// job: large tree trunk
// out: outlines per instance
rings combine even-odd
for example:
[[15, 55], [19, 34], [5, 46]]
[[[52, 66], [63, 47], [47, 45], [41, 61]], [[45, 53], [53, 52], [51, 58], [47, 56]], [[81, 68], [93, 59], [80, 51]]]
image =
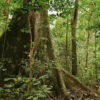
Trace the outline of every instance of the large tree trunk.
[[[30, 84], [32, 80], [33, 74], [33, 67], [35, 60], [34, 62], [37, 51], [38, 45], [40, 44], [41, 34], [42, 36], [41, 28], [39, 29], [40, 24], [41, 26], [41, 17], [39, 12], [33, 12], [35, 13], [35, 24], [34, 22], [33, 24], [34, 20], [32, 20], [34, 17], [32, 17], [32, 13], [30, 13], [28, 18], [29, 24], [29, 29], [31, 26], [30, 33], [30, 46], [29, 59], [30, 71], [29, 75], [28, 86], [27, 91], [30, 92], [31, 90], [31, 85]], [[34, 36], [33, 35], [35, 35], [35, 39]], [[34, 41], [34, 46], [33, 44]]]
[[[10, 73], [14, 74], [18, 74], [21, 64], [21, 62], [23, 58], [25, 59], [29, 59], [28, 52], [29, 54], [30, 48], [30, 44], [31, 40], [30, 35], [30, 30], [29, 23], [32, 27], [31, 28], [32, 42], [35, 41], [38, 35], [37, 34], [39, 30], [37, 27], [37, 23], [38, 25], [40, 20], [39, 17], [39, 16], [37, 12], [27, 12], [22, 9], [17, 9], [15, 12], [11, 22], [10, 21], [9, 30], [8, 28], [0, 38], [0, 59], [2, 59], [2, 55], [3, 55], [3, 59], [8, 60], [6, 59], [10, 60], [5, 62], [7, 70], [7, 72], [5, 73], [12, 74]], [[29, 15], [31, 15], [30, 18], [30, 23], [29, 22]], [[4, 45], [4, 41], [5, 39], [5, 43]], [[7, 62], [12, 61], [9, 63]], [[5, 36], [6, 33], [6, 38]]]
[[[60, 65], [59, 64], [55, 55], [51, 39], [50, 32], [48, 17], [48, 11], [45, 9], [43, 9], [40, 13], [41, 21], [40, 25], [42, 28], [40, 29], [43, 35], [41, 36], [46, 38], [44, 42], [42, 43], [47, 46], [46, 50], [46, 54], [48, 57], [52, 62], [52, 66], [54, 66], [52, 73], [53, 73], [52, 76], [53, 81], [52, 81], [54, 84], [55, 90], [59, 92], [59, 93], [62, 97], [65, 100], [70, 100], [70, 98], [67, 92], [68, 87], [69, 88], [73, 88], [76, 87], [84, 91], [90, 92], [91, 95], [99, 97], [99, 93], [95, 92], [95, 91], [90, 89], [85, 86], [73, 76], [69, 73], [60, 67], [63, 67]], [[22, 11], [18, 10], [16, 17], [14, 18], [13, 19], [9, 27], [10, 27], [10, 30], [7, 30], [6, 45], [4, 49], [5, 50], [4, 57], [6, 57], [12, 60], [12, 62], [13, 66], [10, 68], [14, 67], [13, 69], [15, 70], [15, 66], [18, 65], [18, 64], [22, 58], [27, 58], [27, 54], [24, 54], [24, 50], [25, 51], [29, 52], [29, 49], [30, 51], [31, 57], [30, 56], [30, 61], [32, 61], [32, 56], [34, 57], [36, 53], [37, 49], [38, 44], [39, 45], [38, 41], [36, 41], [36, 45], [34, 44], [35, 47], [33, 48], [30, 50], [30, 40], [30, 34], [25, 33], [27, 32], [22, 32], [21, 29], [29, 28], [29, 26], [26, 26], [30, 24], [28, 19], [29, 15], [29, 13], [23, 14]], [[0, 45], [2, 45], [3, 35], [2, 36], [0, 39]], [[33, 29], [31, 30], [35, 31], [32, 33], [36, 33], [36, 26], [34, 26], [35, 28]], [[33, 62], [30, 62], [30, 70], [32, 67]], [[30, 72], [30, 80], [32, 77], [32, 72]], [[24, 43], [27, 47], [28, 48], [24, 48]], [[2, 52], [2, 46], [0, 49], [0, 52]], [[36, 16], [34, 15], [36, 14], [32, 13], [33, 16]], [[31, 53], [33, 52], [34, 49], [35, 51], [35, 53]], [[15, 43], [11, 41], [16, 41]], [[33, 19], [36, 17], [32, 17]], [[36, 25], [36, 23], [32, 25]], [[20, 16], [20, 20], [19, 18]], [[39, 38], [41, 38], [40, 36]], [[1, 54], [0, 56], [1, 58]], [[36, 19], [35, 20], [36, 22]]]
[[46, 45], [46, 54], [48, 57], [50, 61], [52, 61], [53, 64], [51, 64], [55, 67], [53, 70], [53, 75], [52, 76], [54, 83], [56, 91], [58, 91], [60, 96], [62, 93], [63, 95], [62, 96], [64, 100], [70, 100], [70, 98], [67, 92], [67, 87], [66, 89], [65, 82], [64, 81], [62, 72], [58, 69], [59, 70], [55, 69], [57, 66], [58, 68], [57, 59], [54, 52], [53, 45], [51, 40], [50, 29], [48, 18], [48, 11], [45, 9], [44, 8], [42, 12], [41, 13], [42, 26], [41, 24], [42, 28], [42, 35], [43, 33], [42, 37], [45, 38], [44, 43], [43, 41], [44, 44], [42, 45]]
[[42, 33], [43, 35], [41, 36], [48, 39], [45, 39], [44, 45], [48, 46], [47, 47], [47, 53], [49, 60], [53, 61], [53, 64], [52, 64], [54, 67], [52, 74], [53, 80], [54, 85], [57, 92], [58, 90], [59, 94], [61, 94], [64, 100], [70, 100], [70, 98], [67, 92], [67, 89], [75, 88], [79, 89], [78, 88], [82, 90], [83, 91], [91, 93], [89, 94], [95, 97], [97, 96], [98, 98], [100, 95], [100, 94], [93, 90], [88, 88], [89, 87], [84, 86], [80, 81], [68, 72], [66, 71], [62, 68], [61, 67], [63, 66], [59, 65], [59, 64], [55, 55], [53, 46], [50, 33], [50, 30], [48, 18], [48, 13], [46, 9], [44, 9], [41, 14], [42, 23], [41, 27], [43, 25], [42, 29]]

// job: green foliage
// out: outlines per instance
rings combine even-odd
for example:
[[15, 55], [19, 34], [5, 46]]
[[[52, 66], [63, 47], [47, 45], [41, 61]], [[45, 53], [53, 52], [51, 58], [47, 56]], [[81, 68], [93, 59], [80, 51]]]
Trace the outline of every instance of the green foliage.
[[[15, 98], [21, 99], [25, 98], [27, 100], [31, 100], [29, 99], [36, 100], [34, 99], [38, 100], [41, 99], [41, 100], [43, 99], [44, 100], [44, 98], [48, 98], [51, 93], [52, 86], [50, 84], [49, 86], [49, 81], [48, 81], [50, 77], [51, 74], [50, 67], [52, 64], [50, 63], [51, 64], [47, 63], [42, 64], [44, 63], [42, 63], [38, 60], [36, 60], [34, 65], [33, 68], [34, 69], [33, 76], [31, 83], [30, 83], [32, 88], [30, 92], [31, 93], [27, 93], [27, 89], [28, 83], [29, 78], [25, 76], [28, 76], [30, 68], [29, 70], [29, 64], [28, 59], [22, 59], [21, 63], [19, 64], [21, 71], [21, 76], [17, 78], [13, 78], [6, 76], [9, 78], [4, 78], [4, 81], [2, 78], [2, 83], [0, 85], [0, 98], [2, 98], [4, 100], [7, 98], [10, 98], [8, 99], [13, 100]], [[7, 69], [4, 68], [6, 67], [4, 63], [7, 62], [5, 63], [10, 63], [12, 62], [8, 59], [3, 59], [2, 63], [1, 61], [0, 64], [0, 77], [4, 77], [2, 76], [5, 70], [7, 73]], [[13, 77], [15, 77], [14, 75]]]
[[[97, 74], [99, 80], [100, 76], [100, 29], [99, 31], [100, 25], [100, 0], [80, 0], [79, 3], [78, 23], [77, 28], [76, 36], [77, 48], [77, 56], [78, 72], [78, 76], [81, 81], [85, 84], [90, 85], [96, 82], [96, 74]], [[66, 51], [66, 41], [67, 21], [67, 17], [68, 19], [68, 29], [69, 27], [68, 34], [68, 45], [69, 47], [70, 63], [72, 59], [71, 56], [73, 55], [71, 54], [72, 44], [71, 39], [72, 41], [71, 28], [71, 21], [73, 14], [74, 5], [75, 5], [73, 0], [28, 0], [28, 3], [23, 2], [23, 0], [11, 0], [9, 6], [8, 15], [11, 16], [7, 18], [10, 20], [6, 21], [7, 16], [4, 13], [9, 5], [4, 1], [6, 0], [0, 0], [0, 37], [5, 30], [6, 32], [6, 28], [9, 28], [8, 24], [12, 18], [14, 13], [16, 9], [20, 9], [24, 12], [27, 13], [31, 11], [35, 11], [38, 10], [40, 11], [45, 8], [48, 9], [50, 13], [54, 13], [49, 15], [49, 19], [51, 26], [51, 32], [53, 40], [53, 44], [55, 49], [56, 54], [60, 64], [66, 68], [66, 57], [65, 59]], [[21, 76], [18, 78], [12, 78], [8, 75], [11, 78], [5, 78], [8, 71], [8, 63], [12, 64], [12, 62], [10, 59], [6, 58], [2, 60], [1, 58], [0, 61], [0, 80], [4, 79], [3, 83], [0, 83], [0, 99], [6, 100], [6, 98], [9, 98], [9, 100], [13, 100], [18, 97], [20, 97], [20, 99], [31, 100], [29, 99], [38, 100], [42, 100], [47, 99], [51, 92], [52, 87], [47, 84], [49, 84], [48, 80], [52, 75], [53, 62], [48, 62], [47, 55], [42, 57], [46, 59], [47, 62], [43, 62], [39, 60], [35, 59], [35, 62], [33, 66], [33, 78], [31, 82], [32, 90], [30, 93], [27, 93], [27, 88], [29, 72], [30, 72], [29, 65], [29, 59], [22, 59], [18, 66], [20, 66], [19, 70], [21, 67]], [[87, 44], [86, 43], [87, 37], [90, 32], [90, 35], [88, 47], [88, 65], [87, 69], [85, 66], [86, 60], [86, 48]], [[24, 33], [30, 33], [29, 29], [24, 28], [20, 30], [20, 31]], [[41, 56], [43, 52], [39, 52], [37, 56]], [[46, 38], [42, 38], [43, 41], [47, 40]], [[28, 56], [29, 52], [22, 51], [25, 52]], [[23, 44], [26, 49], [28, 47], [24, 44]], [[16, 20], [20, 21], [20, 17]], [[45, 50], [48, 47], [44, 46]], [[96, 59], [95, 58], [95, 51], [96, 53]], [[91, 99], [84, 99], [87, 100], [93, 100]], [[96, 46], [96, 52], [95, 50], [95, 44]], [[71, 68], [71, 62], [70, 64], [70, 70]], [[97, 72], [95, 73], [95, 72], [97, 68]], [[96, 33], [96, 38], [95, 35], [95, 31]], [[15, 42], [17, 41], [13, 41], [11, 42]], [[96, 63], [95, 65], [95, 59]]]
[[47, 95], [51, 94], [51, 88], [53, 88], [49, 86], [48, 88], [48, 85], [42, 84], [42, 82], [45, 78], [46, 80], [46, 76], [42, 76], [38, 78], [39, 79], [34, 78], [33, 77], [31, 83], [32, 89], [30, 93], [27, 93], [28, 78], [24, 77], [14, 78], [5, 78], [4, 83], [0, 84], [4, 86], [0, 87], [0, 98], [2, 98], [4, 100], [7, 98], [10, 98], [8, 99], [13, 100], [15, 98], [21, 99], [25, 98], [27, 100], [31, 100], [29, 99], [36, 100], [42, 99], [47, 97]]
[[52, 34], [54, 47], [58, 49], [56, 49], [56, 54], [59, 55], [61, 50], [63, 53], [64, 51], [63, 50], [65, 46], [66, 41], [65, 43], [66, 39], [65, 41], [66, 31], [66, 27], [63, 23], [66, 21], [60, 18], [56, 21], [55, 27], [51, 30], [51, 32]]

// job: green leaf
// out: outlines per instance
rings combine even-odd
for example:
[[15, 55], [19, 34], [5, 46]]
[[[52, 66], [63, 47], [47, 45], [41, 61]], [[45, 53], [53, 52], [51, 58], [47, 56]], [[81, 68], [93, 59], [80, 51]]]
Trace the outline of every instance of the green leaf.
[[11, 90], [9, 89], [5, 89], [5, 91], [11, 93]]
[[7, 88], [11, 88], [15, 85], [11, 84], [6, 84], [5, 87]]
[[0, 92], [4, 91], [2, 90], [4, 89], [0, 87]]
[[33, 99], [33, 96], [29, 96], [27, 99], [27, 100], [32, 99]]
[[40, 92], [39, 97], [44, 98], [45, 96], [45, 94], [41, 93]]
[[38, 100], [38, 97], [33, 97], [33, 100]]

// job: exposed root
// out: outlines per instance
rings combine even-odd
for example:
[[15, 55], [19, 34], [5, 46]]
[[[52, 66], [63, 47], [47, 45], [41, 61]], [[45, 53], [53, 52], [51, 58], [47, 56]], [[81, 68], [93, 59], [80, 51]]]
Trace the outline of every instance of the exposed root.
[[62, 81], [63, 80], [66, 82], [61, 85], [65, 84], [66, 86], [66, 88], [73, 89], [78, 89], [89, 94], [90, 95], [92, 96], [90, 97], [99, 98], [100, 98], [100, 93], [96, 91], [93, 89], [91, 89], [84, 85], [75, 77], [68, 72], [62, 68], [57, 67], [58, 72], [60, 69], [60, 73], [64, 74], [63, 75], [62, 79], [63, 77]]

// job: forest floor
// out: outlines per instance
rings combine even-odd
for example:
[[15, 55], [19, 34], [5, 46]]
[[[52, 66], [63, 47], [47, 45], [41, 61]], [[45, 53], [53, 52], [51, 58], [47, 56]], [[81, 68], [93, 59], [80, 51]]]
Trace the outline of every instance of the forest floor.
[[[24, 95], [25, 90], [24, 92], [23, 91], [20, 91], [23, 92], [24, 93], [21, 93], [21, 94], [19, 97], [19, 94], [16, 94], [18, 92], [19, 91], [16, 91], [16, 90], [20, 88], [24, 83], [14, 83], [14, 85], [13, 87], [11, 83], [13, 82], [13, 81], [10, 83], [9, 82], [1, 83], [0, 84], [0, 92], [3, 91], [5, 92], [1, 93], [0, 94], [0, 100], [28, 100], [26, 99], [22, 99], [18, 98], [21, 96]], [[93, 97], [87, 92], [82, 91], [79, 89], [75, 89], [71, 90], [73, 89], [68, 89], [68, 93], [72, 100], [100, 100], [99, 98]], [[55, 96], [51, 95], [48, 99], [48, 97], [45, 99], [41, 99], [44, 100], [64, 100], [61, 98], [62, 97], [57, 95]], [[99, 92], [100, 92], [100, 84], [95, 84], [90, 87], [91, 88], [92, 88]], [[15, 90], [16, 92], [15, 92], [16, 95], [15, 96], [14, 98], [16, 99], [9, 99], [12, 93], [11, 91], [14, 90], [11, 88], [15, 88]], [[3, 87], [6, 85], [6, 88]], [[31, 100], [35, 100], [33, 99], [28, 99]], [[8, 87], [7, 85], [8, 83]], [[39, 100], [41, 100], [40, 98]]]
[[[68, 92], [68, 93], [70, 96], [72, 100], [100, 100], [100, 98], [97, 98], [93, 97], [88, 93], [82, 91], [78, 89], [72, 89], [74, 90], [69, 89]], [[91, 85], [93, 86], [89, 88], [92, 88], [97, 91], [100, 92], [100, 84], [93, 84], [95, 85]], [[62, 100], [61, 97], [58, 96], [58, 97], [53, 100]]]

